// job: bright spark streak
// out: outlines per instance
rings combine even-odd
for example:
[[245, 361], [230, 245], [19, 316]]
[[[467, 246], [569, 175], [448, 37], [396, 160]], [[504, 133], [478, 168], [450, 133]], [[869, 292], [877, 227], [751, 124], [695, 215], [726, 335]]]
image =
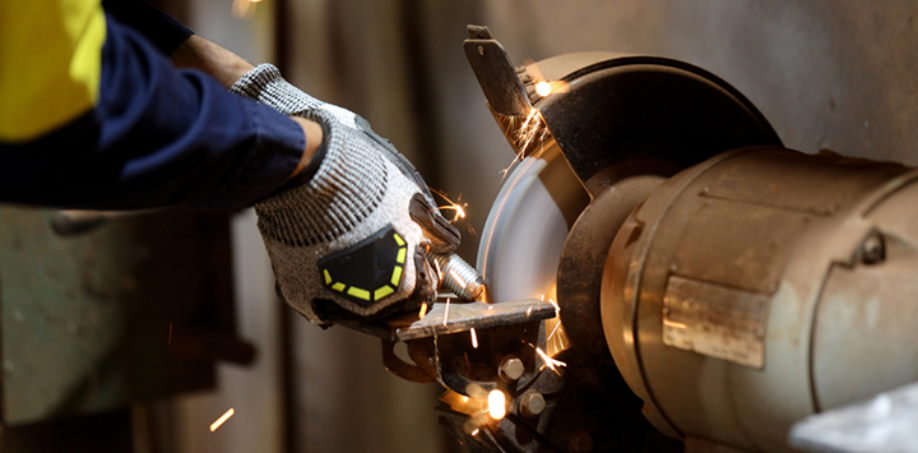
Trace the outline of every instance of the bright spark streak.
[[566, 367], [566, 363], [562, 361], [557, 360], [550, 357], [543, 351], [538, 347], [534, 347], [534, 348], [538, 355], [542, 358], [546, 365], [553, 371], [560, 375], [556, 367]]
[[428, 307], [426, 303], [427, 302], [423, 303], [422, 302], [418, 316], [419, 319], [423, 319], [426, 314]]
[[473, 348], [477, 349], [478, 347], [478, 341], [476, 332], [474, 327], [473, 326], [470, 330], [471, 340]]
[[503, 392], [495, 389], [488, 394], [488, 411], [490, 416], [495, 420], [501, 420], [506, 414], [506, 401]]
[[448, 318], [450, 305], [450, 299], [446, 299], [446, 305], [443, 322], [443, 326], [446, 326]]
[[479, 429], [475, 429], [471, 434], [472, 436], [476, 436], [479, 432]]
[[686, 329], [687, 325], [685, 324], [667, 320], [664, 319], [663, 323], [667, 326], [682, 329]]
[[234, 415], [234, 410], [235, 409], [231, 408], [214, 422], [210, 426], [210, 431], [213, 432], [221, 426], [225, 422]]
[[552, 90], [551, 84], [546, 81], [542, 81], [537, 83], [535, 88], [537, 93], [541, 96], [545, 97], [551, 94]]
[[438, 260], [432, 260], [434, 264], [439, 280], [441, 281], [443, 280], [443, 276], [441, 268]]
[[[431, 191], [446, 200], [449, 205], [439, 207], [438, 210], [451, 210], [455, 212], [455, 215], [451, 221], [451, 223], [456, 221], [461, 218], [463, 219], [467, 216], [464, 208], [467, 207], [467, 203], [462, 205], [458, 203], [453, 201], [444, 193], [428, 186]], [[461, 193], [459, 198], [461, 201]]]
[[558, 321], [549, 336], [547, 337], [546, 342], [551, 340], [552, 338], [555, 334], [558, 329], [561, 325], [560, 321], [559, 323]]

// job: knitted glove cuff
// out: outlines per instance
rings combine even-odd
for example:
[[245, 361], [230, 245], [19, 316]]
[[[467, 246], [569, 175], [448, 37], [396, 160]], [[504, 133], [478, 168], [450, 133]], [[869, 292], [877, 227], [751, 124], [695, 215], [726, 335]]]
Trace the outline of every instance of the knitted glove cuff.
[[229, 91], [248, 97], [261, 103], [270, 106], [281, 113], [288, 115], [298, 115], [307, 110], [315, 109], [327, 104], [306, 94], [286, 81], [281, 75], [280, 71], [273, 64], [261, 64], [248, 72], [233, 84]]

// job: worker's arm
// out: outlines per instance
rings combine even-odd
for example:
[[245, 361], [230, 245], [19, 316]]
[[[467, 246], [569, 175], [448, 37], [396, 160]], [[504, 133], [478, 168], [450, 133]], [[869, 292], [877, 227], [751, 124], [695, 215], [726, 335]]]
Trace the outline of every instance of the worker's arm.
[[5, 61], [0, 70], [0, 178], [0, 201], [67, 207], [102, 209], [131, 209], [173, 205], [206, 206], [239, 206], [251, 204], [277, 190], [306, 163], [321, 142], [320, 129], [308, 121], [286, 117], [267, 107], [231, 93], [213, 79], [198, 71], [176, 70], [158, 48], [140, 34], [89, 2], [79, 2], [78, 14], [71, 22], [50, 20], [48, 15], [74, 13], [73, 8], [56, 10], [34, 2], [3, 2], [0, 13], [0, 45]]

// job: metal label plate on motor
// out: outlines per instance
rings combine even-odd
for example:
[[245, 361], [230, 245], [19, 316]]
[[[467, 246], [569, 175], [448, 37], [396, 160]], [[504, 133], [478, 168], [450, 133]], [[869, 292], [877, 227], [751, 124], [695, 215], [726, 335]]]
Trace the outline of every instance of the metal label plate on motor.
[[666, 345], [729, 361], [757, 369], [764, 368], [764, 342], [767, 325], [770, 297], [765, 294], [755, 293], [674, 275], [669, 278], [664, 300], [663, 317], [663, 341]]

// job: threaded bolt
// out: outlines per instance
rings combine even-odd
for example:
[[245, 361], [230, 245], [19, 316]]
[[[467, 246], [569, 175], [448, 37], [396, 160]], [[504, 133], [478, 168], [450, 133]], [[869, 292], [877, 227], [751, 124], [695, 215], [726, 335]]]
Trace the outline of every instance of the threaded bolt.
[[439, 266], [442, 277], [441, 285], [446, 289], [456, 294], [459, 299], [465, 301], [472, 301], [479, 300], [485, 288], [484, 282], [480, 273], [455, 253], [441, 254], [436, 254], [432, 253], [429, 255], [436, 260]]

